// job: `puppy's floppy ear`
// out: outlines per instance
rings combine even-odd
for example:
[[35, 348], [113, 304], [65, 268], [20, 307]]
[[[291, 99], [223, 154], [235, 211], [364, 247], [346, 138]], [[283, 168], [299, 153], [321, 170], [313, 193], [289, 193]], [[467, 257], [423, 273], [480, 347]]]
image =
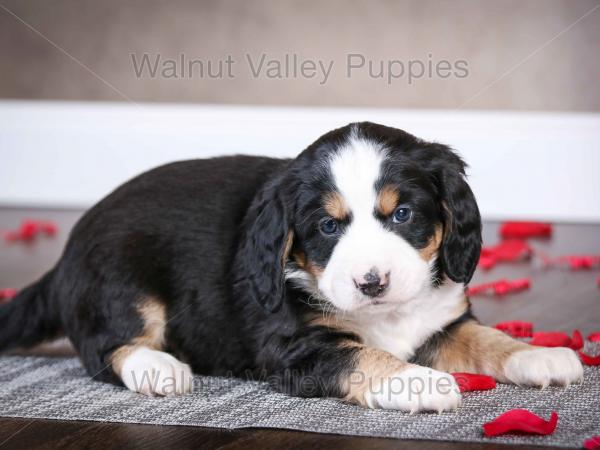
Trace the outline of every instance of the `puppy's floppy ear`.
[[287, 204], [285, 189], [282, 185], [282, 178], [267, 183], [259, 192], [254, 199], [247, 213], [243, 223], [243, 231], [235, 262], [236, 280], [235, 284], [241, 294], [250, 296], [267, 310], [275, 313], [281, 306], [285, 293], [285, 266], [293, 241], [293, 233], [291, 225], [291, 205]]
[[479, 259], [482, 245], [481, 236], [481, 220], [479, 210], [473, 193], [465, 180], [464, 168], [465, 166], [458, 156], [453, 155], [456, 159], [450, 164], [446, 165], [442, 170], [439, 186], [441, 196], [444, 219], [444, 237], [440, 253], [440, 261], [443, 270], [450, 279], [459, 283], [468, 283], [471, 279]]

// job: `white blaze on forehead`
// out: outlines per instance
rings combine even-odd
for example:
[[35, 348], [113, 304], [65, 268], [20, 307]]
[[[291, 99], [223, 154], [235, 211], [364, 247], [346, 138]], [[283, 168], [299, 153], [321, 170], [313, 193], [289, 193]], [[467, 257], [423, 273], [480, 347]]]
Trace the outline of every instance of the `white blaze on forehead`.
[[378, 194], [375, 185], [382, 174], [384, 161], [387, 157], [386, 150], [379, 144], [353, 136], [330, 158], [330, 167], [332, 180], [348, 207], [352, 216], [349, 224], [345, 227], [335, 246], [323, 273], [317, 282], [320, 293], [334, 305], [342, 310], [351, 311], [370, 301], [356, 286], [363, 279], [365, 274], [374, 268], [383, 275], [389, 276], [389, 285], [385, 293], [378, 300], [398, 305], [402, 302], [409, 302], [430, 286], [430, 267], [420, 256], [417, 250], [398, 234], [386, 228], [375, 215]]
[[331, 160], [330, 165], [333, 180], [337, 189], [344, 198], [354, 217], [367, 215], [372, 215], [375, 207], [377, 196], [375, 184], [380, 176], [382, 164], [385, 158], [385, 152], [375, 143], [354, 137], [352, 137], [347, 144], [338, 150]]

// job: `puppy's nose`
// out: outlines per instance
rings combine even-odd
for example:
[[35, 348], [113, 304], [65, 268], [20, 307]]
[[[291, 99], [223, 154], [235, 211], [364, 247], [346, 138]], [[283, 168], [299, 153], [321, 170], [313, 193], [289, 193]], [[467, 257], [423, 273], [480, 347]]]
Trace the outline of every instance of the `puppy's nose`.
[[389, 285], [389, 271], [382, 279], [377, 268], [373, 268], [362, 277], [362, 279], [354, 279], [355, 286], [365, 295], [372, 297], [377, 297], [383, 294]]

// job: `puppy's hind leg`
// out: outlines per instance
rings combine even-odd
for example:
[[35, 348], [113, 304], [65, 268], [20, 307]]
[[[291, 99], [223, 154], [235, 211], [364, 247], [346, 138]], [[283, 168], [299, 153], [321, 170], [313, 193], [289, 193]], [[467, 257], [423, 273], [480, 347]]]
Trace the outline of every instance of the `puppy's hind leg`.
[[164, 336], [166, 324], [166, 312], [163, 304], [153, 299], [147, 299], [137, 307], [144, 324], [142, 334], [134, 338], [129, 344], [121, 346], [111, 353], [109, 359], [112, 369], [121, 379], [125, 386], [131, 390], [150, 396], [156, 395], [160, 396], [179, 395], [193, 392], [193, 379], [190, 367], [164, 351]]

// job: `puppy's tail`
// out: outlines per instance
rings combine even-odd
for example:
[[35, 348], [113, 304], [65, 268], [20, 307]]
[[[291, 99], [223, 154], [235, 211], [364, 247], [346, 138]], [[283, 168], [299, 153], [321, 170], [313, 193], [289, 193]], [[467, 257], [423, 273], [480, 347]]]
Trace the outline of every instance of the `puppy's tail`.
[[48, 338], [55, 337], [60, 330], [60, 322], [58, 311], [53, 310], [50, 304], [50, 287], [53, 271], [49, 271], [39, 280], [23, 289], [11, 300], [6, 304], [0, 306], [0, 352], [18, 347], [30, 347]]

